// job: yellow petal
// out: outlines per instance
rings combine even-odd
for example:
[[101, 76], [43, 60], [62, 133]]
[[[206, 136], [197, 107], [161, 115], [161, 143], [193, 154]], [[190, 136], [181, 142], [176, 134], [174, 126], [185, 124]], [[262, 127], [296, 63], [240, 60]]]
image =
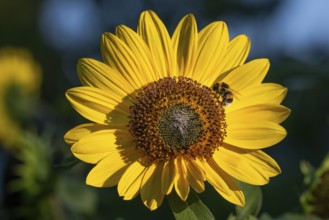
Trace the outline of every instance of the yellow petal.
[[189, 183], [187, 179], [187, 171], [185, 163], [182, 157], [178, 157], [176, 161], [175, 159], [177, 170], [177, 177], [175, 180], [175, 189], [178, 196], [184, 201], [187, 199], [190, 189]]
[[[110, 154], [117, 154], [120, 150], [119, 146], [124, 145], [126, 149], [133, 148], [135, 144], [134, 145], [133, 141], [126, 132], [121, 131], [119, 130], [110, 129], [106, 130], [102, 130], [91, 134], [79, 140], [79, 141], [72, 145], [71, 150], [73, 152], [74, 156], [85, 162], [94, 164], [98, 162], [105, 157]], [[122, 137], [125, 137], [125, 139], [121, 140]]]
[[231, 71], [228, 75], [224, 77], [223, 82], [227, 83], [232, 89], [239, 92], [242, 90], [247, 88], [261, 83], [266, 75], [269, 68], [270, 64], [268, 59], [258, 59], [251, 61]]
[[84, 86], [86, 87], [78, 87], [70, 89], [65, 93], [67, 98], [75, 109], [77, 111], [84, 117], [94, 122], [101, 124], [110, 124], [120, 126], [125, 126], [128, 124], [129, 120], [127, 116], [129, 113], [128, 105], [124, 102], [123, 103], [119, 103], [111, 97], [111, 95], [97, 88]]
[[226, 113], [230, 112], [243, 107], [252, 105], [263, 104], [280, 104], [286, 95], [288, 90], [284, 87], [280, 85], [272, 83], [263, 83], [261, 84], [250, 87], [247, 88], [239, 92], [239, 94], [232, 94], [237, 97], [235, 97], [233, 103], [228, 107], [230, 108], [226, 108]]
[[240, 206], [244, 206], [245, 202], [244, 194], [243, 193], [239, 187], [232, 178], [219, 167], [213, 160], [214, 159], [210, 159], [206, 162], [204, 162], [204, 168], [206, 172], [208, 182], [214, 187], [217, 192], [227, 200], [232, 203]]
[[174, 51], [177, 55], [177, 59], [179, 72], [179, 75], [188, 77], [192, 77], [192, 71], [197, 56], [198, 44], [198, 33], [196, 21], [193, 15], [189, 14], [184, 17], [179, 23], [174, 32], [172, 39], [174, 47]]
[[177, 75], [176, 56], [173, 51], [173, 46], [167, 30], [165, 26], [156, 14], [152, 11], [144, 11], [140, 16], [139, 23], [137, 31], [138, 33], [143, 39], [149, 47], [154, 59], [156, 66], [157, 70], [162, 77], [171, 76], [171, 77]]
[[185, 161], [187, 168], [188, 172], [192, 173], [193, 175], [196, 179], [200, 179], [204, 181], [206, 180], [206, 175], [204, 169], [203, 171], [203, 166], [199, 159], [194, 159], [186, 157], [185, 156]]
[[226, 24], [223, 22], [213, 22], [207, 26], [199, 33], [199, 37], [198, 48], [199, 48], [197, 58], [193, 72], [192, 78], [198, 81], [203, 84], [207, 84], [207, 82], [213, 82], [221, 72], [217, 70], [220, 66], [226, 51], [229, 41], [229, 36]]
[[119, 195], [124, 197], [124, 200], [130, 200], [137, 196], [139, 192], [141, 185], [142, 178], [144, 175], [144, 171], [147, 169], [138, 161], [134, 161], [136, 162], [132, 163], [122, 176], [118, 184], [118, 191]]
[[138, 60], [139, 69], [140, 69], [142, 75], [144, 76], [144, 74], [148, 84], [149, 83], [157, 80], [161, 77], [157, 74], [154, 64], [153, 58], [149, 49], [145, 42], [136, 32], [129, 28], [123, 25], [121, 25], [117, 27], [116, 32], [117, 37], [119, 38], [130, 48], [132, 52]]
[[269, 147], [281, 141], [285, 137], [287, 133], [285, 129], [281, 126], [276, 123], [270, 122], [265, 122], [259, 123], [255, 122], [251, 124], [232, 124], [227, 126], [227, 136], [224, 141], [226, 143], [240, 148], [249, 149], [260, 149], [264, 148]]
[[145, 206], [147, 206], [150, 210], [154, 210], [158, 208], [161, 204], [165, 195], [161, 193], [161, 178], [163, 166], [163, 162], [159, 164], [153, 164], [149, 167], [146, 170], [142, 180], [141, 188], [140, 192], [141, 198]]
[[216, 82], [222, 81], [228, 71], [241, 65], [245, 62], [250, 50], [250, 40], [247, 36], [243, 35], [239, 35], [230, 41], [228, 47], [221, 63], [221, 66], [217, 69], [220, 74], [214, 82], [208, 81], [206, 85], [210, 87], [211, 86]]
[[78, 141], [82, 138], [94, 132], [106, 129], [109, 129], [110, 127], [106, 125], [104, 125], [93, 123], [85, 123], [87, 124], [82, 124], [75, 127], [71, 129], [65, 134], [64, 138], [67, 144], [73, 144]]
[[132, 87], [136, 90], [140, 88], [147, 83], [146, 75], [142, 71], [139, 61], [140, 58], [135, 56], [135, 55], [125, 43], [116, 36], [110, 33], [104, 33], [102, 37], [101, 45], [103, 58], [106, 64], [120, 72], [122, 76], [126, 79]]
[[130, 164], [131, 163], [136, 160], [138, 156], [141, 156], [137, 153], [138, 154], [131, 154], [129, 158], [128, 160], [124, 155], [123, 155], [118, 152], [109, 155], [100, 161], [89, 173], [86, 180], [86, 184], [89, 185], [96, 187], [111, 187], [117, 185], [121, 177]]
[[195, 163], [194, 159], [192, 159], [185, 157], [185, 162], [187, 169], [187, 179], [190, 185], [195, 191], [199, 193], [203, 192], [205, 188], [204, 181], [205, 179], [206, 181], [206, 176], [202, 168]]
[[285, 106], [274, 104], [257, 104], [259, 105], [254, 105], [241, 108], [231, 112], [227, 113], [226, 121], [228, 125], [237, 124], [241, 123], [242, 124], [247, 124], [267, 122], [281, 123], [282, 122], [288, 117], [290, 113], [290, 109], [286, 108]]
[[223, 67], [221, 68], [221, 72], [225, 72], [231, 69], [239, 66], [243, 64], [245, 61], [249, 53], [250, 49], [250, 40], [247, 36], [243, 35], [239, 35], [230, 41], [225, 55], [223, 59]]
[[92, 59], [86, 58], [82, 58], [84, 59], [80, 59], [77, 65], [77, 70], [79, 78], [81, 82], [84, 86], [89, 86], [96, 87], [103, 90], [108, 90], [112, 96], [115, 96], [118, 101], [122, 100], [126, 96], [132, 93], [134, 90], [122, 76], [118, 71], [110, 67], [102, 62]]
[[176, 175], [177, 170], [173, 159], [169, 160], [170, 161], [165, 162], [162, 173], [161, 178], [161, 190], [162, 194], [164, 194], [169, 195], [172, 190], [174, 183]]
[[230, 147], [220, 147], [219, 150], [214, 153], [213, 158], [217, 165], [223, 169], [227, 173], [239, 180], [250, 184], [257, 185], [263, 185], [268, 183], [270, 177], [274, 176], [280, 173], [281, 171], [277, 163], [269, 156], [263, 152], [259, 150], [256, 151], [252, 150], [247, 150]]

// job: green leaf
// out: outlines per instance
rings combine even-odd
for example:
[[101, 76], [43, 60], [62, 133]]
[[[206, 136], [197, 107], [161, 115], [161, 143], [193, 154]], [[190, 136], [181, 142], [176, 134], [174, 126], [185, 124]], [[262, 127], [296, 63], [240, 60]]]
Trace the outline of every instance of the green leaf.
[[258, 218], [254, 216], [250, 215], [246, 217], [241, 218], [237, 216], [235, 216], [232, 214], [231, 213], [227, 219], [228, 220], [258, 220]]
[[72, 213], [86, 216], [91, 216], [96, 213], [98, 202], [98, 198], [95, 193], [93, 189], [85, 185], [80, 179], [76, 179], [72, 177], [66, 177], [64, 178], [60, 178], [58, 182], [57, 194], [58, 194], [61, 200], [64, 204]]
[[248, 219], [251, 217], [256, 216], [259, 214], [262, 204], [262, 192], [260, 187], [251, 185], [245, 183], [239, 182], [239, 185], [242, 189], [244, 191], [246, 202], [244, 207], [236, 206], [237, 219], [240, 220], [244, 219]]
[[170, 207], [176, 220], [181, 220], [185, 219], [192, 220], [200, 220], [198, 219], [207, 220], [215, 220], [214, 216], [212, 214], [205, 204], [201, 201], [195, 192], [191, 190], [188, 197], [186, 201], [182, 201], [173, 189], [173, 192], [169, 195], [167, 197]]

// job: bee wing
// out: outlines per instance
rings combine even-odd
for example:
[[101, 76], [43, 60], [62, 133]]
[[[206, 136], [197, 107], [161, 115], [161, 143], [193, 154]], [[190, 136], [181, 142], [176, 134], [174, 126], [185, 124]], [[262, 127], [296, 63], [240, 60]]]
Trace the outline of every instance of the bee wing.
[[239, 96], [241, 96], [241, 92], [240, 94], [238, 91], [231, 88], [228, 89], [230, 90], [232, 94], [235, 99], [239, 100]]

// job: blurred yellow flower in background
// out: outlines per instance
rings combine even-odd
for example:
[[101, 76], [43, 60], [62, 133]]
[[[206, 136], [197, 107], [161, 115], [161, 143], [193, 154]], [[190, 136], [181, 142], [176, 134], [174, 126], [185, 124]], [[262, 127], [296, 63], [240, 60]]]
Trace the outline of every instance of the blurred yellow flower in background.
[[184, 202], [192, 189], [199, 193], [205, 190], [205, 181], [209, 182], [221, 196], [230, 202], [241, 206], [245, 204], [244, 194], [233, 178], [250, 184], [261, 185], [268, 183], [270, 177], [277, 176], [281, 171], [277, 163], [261, 149], [274, 145], [286, 136], [286, 130], [279, 124], [288, 117], [290, 110], [280, 104], [286, 95], [287, 89], [277, 84], [262, 82], [269, 68], [269, 61], [265, 59], [258, 59], [245, 63], [250, 47], [250, 40], [243, 34], [230, 40], [226, 24], [222, 22], [213, 22], [199, 32], [193, 15], [187, 15], [180, 21], [171, 38], [163, 23], [153, 11], [146, 11], [141, 14], [137, 32], [123, 25], [117, 27], [115, 34], [106, 33], [102, 36], [101, 49], [104, 62], [86, 58], [78, 62], [78, 74], [83, 86], [68, 90], [66, 96], [77, 112], [94, 123], [82, 124], [70, 130], [65, 136], [66, 143], [73, 144], [71, 149], [74, 155], [82, 161], [96, 165], [90, 172], [86, 180], [87, 184], [97, 187], [110, 187], [118, 185], [118, 194], [128, 201], [140, 194], [142, 201], [149, 209], [154, 210], [160, 206], [165, 196], [175, 191]]
[[0, 51], [0, 143], [6, 148], [12, 148], [15, 144], [21, 128], [20, 121], [19, 123], [20, 114], [26, 114], [25, 109], [32, 97], [38, 96], [42, 78], [40, 65], [36, 62], [28, 50], [17, 48], [2, 48]]

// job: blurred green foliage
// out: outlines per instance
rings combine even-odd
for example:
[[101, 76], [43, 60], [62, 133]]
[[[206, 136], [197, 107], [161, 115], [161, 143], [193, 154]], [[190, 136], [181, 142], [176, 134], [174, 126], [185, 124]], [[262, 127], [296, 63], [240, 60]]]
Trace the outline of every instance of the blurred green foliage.
[[311, 214], [322, 217], [324, 219], [329, 219], [329, 211], [328, 213], [329, 207], [329, 154], [327, 154], [319, 168], [315, 170], [310, 164], [304, 161], [301, 164], [301, 170], [304, 175], [304, 182], [308, 189], [301, 195], [300, 200], [304, 210], [307, 214]]
[[[25, 113], [35, 115], [21, 137], [21, 151], [16, 155], [5, 155], [11, 160], [5, 165], [6, 175], [0, 178], [4, 185], [0, 215], [1, 219], [136, 219], [136, 215], [142, 219], [172, 219], [173, 215], [165, 202], [158, 210], [151, 212], [144, 207], [139, 198], [129, 201], [124, 201], [118, 196], [115, 188], [103, 189], [94, 189], [85, 185], [84, 179], [91, 166], [83, 164], [76, 165], [77, 161], [71, 158], [69, 147], [65, 145], [62, 137], [67, 130], [83, 121], [70, 106], [63, 95], [68, 88], [78, 85], [74, 66], [72, 66], [72, 77], [65, 75], [63, 68], [63, 60], [67, 54], [54, 50], [43, 42], [38, 29], [38, 18], [40, 7], [43, 1], [37, 0], [17, 0], [7, 1], [1, 0], [0, 5], [0, 47], [9, 46], [23, 47], [29, 49], [40, 63], [44, 74], [41, 96], [36, 109], [33, 113]], [[293, 110], [290, 117], [284, 124], [288, 131], [288, 136], [282, 143], [268, 151], [279, 163], [283, 171], [281, 175], [273, 179], [269, 185], [263, 187], [263, 197], [257, 189], [248, 191], [254, 200], [247, 204], [246, 209], [235, 210], [233, 206], [227, 203], [208, 185], [205, 193], [199, 195], [217, 219], [223, 219], [232, 214], [230, 219], [253, 219], [258, 215], [261, 220], [275, 219], [280, 220], [306, 219], [317, 220], [318, 218], [310, 216], [304, 216], [303, 211], [299, 203], [299, 197], [304, 190], [303, 185], [303, 177], [298, 165], [301, 160], [308, 160], [317, 167], [329, 148], [329, 112], [329, 66], [327, 54], [318, 53], [314, 52], [312, 59], [306, 61], [294, 59], [283, 54], [273, 54], [274, 59], [266, 81], [271, 82], [276, 82], [288, 87], [289, 91], [284, 104]], [[202, 16], [211, 19], [216, 19], [223, 15], [232, 13], [262, 19], [279, 5], [280, 1], [260, 1], [249, 4], [241, 0], [206, 0], [202, 5]], [[89, 51], [84, 53], [80, 52], [72, 55], [72, 60], [91, 55]], [[52, 134], [45, 139], [41, 137], [49, 127], [53, 130]], [[263, 205], [260, 210], [259, 202], [263, 198]], [[17, 108], [24, 108], [25, 104], [21, 103]], [[94, 48], [97, 57], [99, 48]], [[149, 5], [145, 4], [145, 8], [149, 9]], [[67, 167], [74, 167], [71, 169], [62, 169]], [[98, 5], [102, 1], [96, 1]]]

